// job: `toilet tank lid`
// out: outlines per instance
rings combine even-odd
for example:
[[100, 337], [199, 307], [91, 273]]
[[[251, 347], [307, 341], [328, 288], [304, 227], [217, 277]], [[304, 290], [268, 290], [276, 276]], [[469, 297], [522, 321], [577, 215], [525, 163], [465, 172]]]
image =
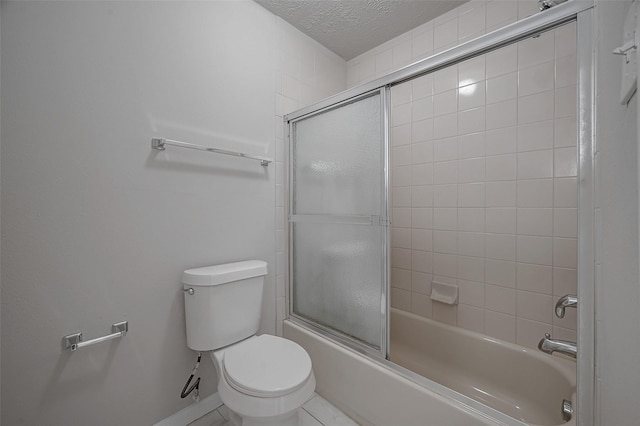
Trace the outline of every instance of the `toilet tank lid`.
[[262, 276], [267, 274], [267, 263], [259, 260], [246, 261], [216, 265], [185, 270], [182, 276], [182, 283], [186, 285], [205, 286], [213, 286], [258, 276]]

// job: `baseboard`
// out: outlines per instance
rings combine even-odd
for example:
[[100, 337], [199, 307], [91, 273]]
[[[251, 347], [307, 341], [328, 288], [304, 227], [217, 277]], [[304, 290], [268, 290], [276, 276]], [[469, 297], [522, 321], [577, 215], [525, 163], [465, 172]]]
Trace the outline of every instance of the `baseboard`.
[[185, 426], [223, 405], [223, 404], [217, 392], [205, 398], [204, 398], [198, 403], [194, 403], [188, 406], [176, 413], [162, 420], [153, 426]]

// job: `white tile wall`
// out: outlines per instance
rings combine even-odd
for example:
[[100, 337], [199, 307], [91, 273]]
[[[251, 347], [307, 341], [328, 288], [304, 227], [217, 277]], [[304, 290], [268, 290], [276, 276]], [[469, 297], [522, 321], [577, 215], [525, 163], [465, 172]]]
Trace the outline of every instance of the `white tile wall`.
[[[561, 28], [393, 87], [392, 98], [392, 306], [533, 348], [546, 331], [575, 339], [575, 312], [561, 321], [553, 316], [553, 306], [558, 297], [576, 290], [577, 216], [577, 176], [575, 24]], [[414, 61], [418, 52], [424, 56], [431, 44], [436, 51], [483, 32], [489, 24], [507, 23], [531, 9], [523, 3], [473, 1], [456, 11], [412, 32]], [[429, 297], [432, 279], [459, 285], [459, 306], [451, 306], [432, 301]], [[365, 59], [364, 55], [349, 63], [349, 71]]]
[[300, 108], [346, 89], [346, 62], [335, 54], [300, 32], [278, 17], [276, 21], [277, 41], [278, 48], [275, 54], [276, 70], [275, 76], [276, 108], [275, 118], [276, 152], [275, 172], [276, 176], [276, 296], [277, 305], [276, 330], [278, 335], [282, 335], [282, 322], [286, 315], [286, 272], [288, 268], [288, 260], [286, 256], [287, 238], [287, 226], [286, 222], [284, 176], [286, 175], [285, 162], [284, 127], [283, 116]]

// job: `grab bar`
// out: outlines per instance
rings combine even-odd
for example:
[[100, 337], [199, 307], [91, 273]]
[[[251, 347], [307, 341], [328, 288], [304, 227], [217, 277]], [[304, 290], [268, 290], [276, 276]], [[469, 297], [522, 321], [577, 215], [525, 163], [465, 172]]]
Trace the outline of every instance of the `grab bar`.
[[85, 341], [83, 341], [83, 333], [81, 332], [68, 335], [63, 337], [62, 341], [63, 349], [70, 349], [71, 351], [75, 351], [81, 348], [99, 343], [100, 343], [125, 336], [128, 331], [128, 321], [124, 321], [122, 322], [114, 323], [111, 328], [112, 334]]
[[151, 143], [152, 148], [158, 150], [165, 150], [165, 145], [169, 145], [186, 148], [199, 150], [228, 155], [260, 161], [261, 166], [268, 166], [272, 162], [272, 158], [250, 155], [239, 152], [231, 151], [199, 145], [173, 140], [162, 138], [152, 138]]

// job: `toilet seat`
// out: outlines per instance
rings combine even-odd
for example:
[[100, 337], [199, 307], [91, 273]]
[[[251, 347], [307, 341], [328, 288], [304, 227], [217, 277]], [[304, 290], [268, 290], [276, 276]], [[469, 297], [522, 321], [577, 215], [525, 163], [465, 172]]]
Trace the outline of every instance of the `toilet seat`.
[[283, 396], [296, 391], [305, 385], [312, 374], [311, 359], [305, 350], [295, 342], [271, 335], [262, 335], [245, 341], [231, 347], [224, 352], [223, 361], [223, 370], [226, 380], [231, 387], [244, 394], [264, 398]]

